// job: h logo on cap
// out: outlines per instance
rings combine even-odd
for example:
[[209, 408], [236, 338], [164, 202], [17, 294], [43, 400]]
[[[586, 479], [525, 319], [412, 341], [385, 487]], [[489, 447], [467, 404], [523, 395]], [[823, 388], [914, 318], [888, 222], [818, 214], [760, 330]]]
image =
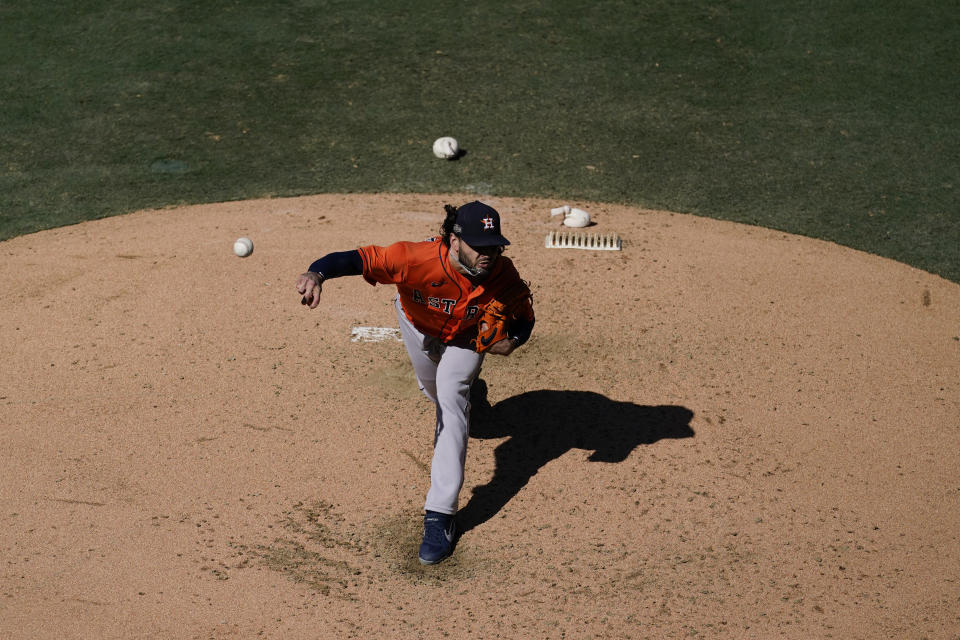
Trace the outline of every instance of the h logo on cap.
[[494, 229], [494, 219], [488, 216], [482, 219], [484, 225], [483, 230], [490, 230]]

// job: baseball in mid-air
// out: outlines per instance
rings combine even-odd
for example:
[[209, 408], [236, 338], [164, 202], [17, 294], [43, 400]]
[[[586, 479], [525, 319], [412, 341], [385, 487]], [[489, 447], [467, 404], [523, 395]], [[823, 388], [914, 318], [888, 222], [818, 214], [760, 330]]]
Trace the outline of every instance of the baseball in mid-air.
[[458, 142], [454, 137], [444, 136], [435, 140], [433, 144], [433, 152], [436, 157], [443, 159], [453, 159], [457, 157], [459, 153], [459, 146]]
[[241, 258], [249, 256], [253, 251], [253, 241], [246, 237], [239, 237], [234, 244], [234, 253]]

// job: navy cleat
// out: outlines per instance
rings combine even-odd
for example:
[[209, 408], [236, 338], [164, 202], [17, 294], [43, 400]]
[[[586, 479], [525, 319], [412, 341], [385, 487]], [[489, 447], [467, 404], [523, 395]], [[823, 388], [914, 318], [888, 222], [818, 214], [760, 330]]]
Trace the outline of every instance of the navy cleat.
[[452, 554], [455, 543], [456, 527], [454, 515], [446, 514], [427, 510], [424, 519], [424, 531], [423, 540], [419, 549], [419, 560], [421, 564], [429, 565], [441, 562]]

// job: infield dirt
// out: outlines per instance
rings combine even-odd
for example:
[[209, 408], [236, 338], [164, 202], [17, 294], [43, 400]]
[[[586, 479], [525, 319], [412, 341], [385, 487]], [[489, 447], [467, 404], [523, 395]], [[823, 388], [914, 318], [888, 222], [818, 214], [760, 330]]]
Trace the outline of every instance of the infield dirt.
[[[543, 248], [556, 201], [484, 197], [501, 212], [511, 258], [532, 285], [538, 321], [531, 342], [509, 358], [488, 357], [477, 385], [461, 515], [466, 531], [450, 561], [428, 568], [416, 562], [432, 437], [433, 408], [418, 390], [400, 341], [351, 342], [355, 327], [395, 327], [391, 290], [351, 278], [328, 281], [318, 310], [302, 308], [292, 283], [313, 260], [328, 252], [435, 234], [446, 203], [461, 204], [474, 196], [328, 195], [145, 211], [0, 242], [0, 424], [2, 563], [0, 567], [0, 637], [9, 638], [862, 638], [957, 638], [960, 634], [960, 286], [898, 263], [812, 239], [684, 215], [580, 201], [598, 225], [585, 231], [621, 235], [622, 252]], [[231, 253], [236, 237], [251, 236], [256, 251], [243, 260]]]

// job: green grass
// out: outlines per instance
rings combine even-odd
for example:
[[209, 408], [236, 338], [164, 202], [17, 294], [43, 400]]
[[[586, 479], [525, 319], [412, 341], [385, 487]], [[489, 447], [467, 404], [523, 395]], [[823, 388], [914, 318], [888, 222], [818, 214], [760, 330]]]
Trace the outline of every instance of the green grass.
[[[42, 1], [0, 4], [0, 238], [147, 207], [324, 192], [473, 192], [503, 196], [524, 195], [630, 203], [755, 224], [826, 239], [902, 261], [960, 282], [957, 179], [960, 132], [960, 5], [955, 1], [752, 1], [518, 2], [242, 1]], [[440, 135], [455, 135], [469, 153], [458, 162], [434, 160], [429, 145]]]

